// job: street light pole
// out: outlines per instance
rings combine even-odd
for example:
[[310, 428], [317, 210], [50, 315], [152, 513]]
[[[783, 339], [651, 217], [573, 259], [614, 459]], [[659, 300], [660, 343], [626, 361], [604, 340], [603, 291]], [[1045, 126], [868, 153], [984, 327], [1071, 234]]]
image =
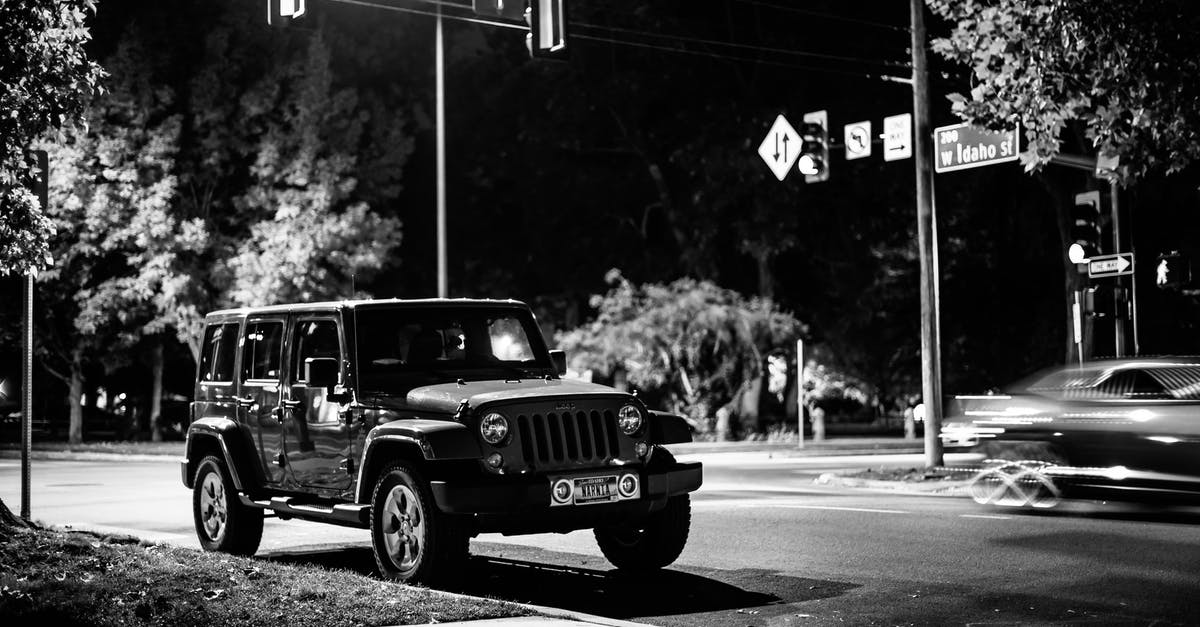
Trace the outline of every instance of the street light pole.
[[444, 56], [443, 23], [441, 3], [437, 3], [436, 33], [435, 38], [436, 108], [436, 136], [437, 220], [437, 293], [439, 298], [446, 298], [448, 294], [447, 245], [445, 166], [445, 125], [444, 102]]
[[930, 162], [931, 148], [931, 132], [928, 78], [925, 45], [924, 0], [910, 0], [911, 26], [912, 79], [914, 112], [914, 161], [916, 173], [916, 193], [920, 266], [921, 312], [922, 392], [925, 410], [924, 423], [924, 439], [925, 461], [927, 467], [941, 466], [944, 462], [940, 434], [942, 411], [940, 366], [940, 332], [936, 221], [933, 204], [933, 174]]

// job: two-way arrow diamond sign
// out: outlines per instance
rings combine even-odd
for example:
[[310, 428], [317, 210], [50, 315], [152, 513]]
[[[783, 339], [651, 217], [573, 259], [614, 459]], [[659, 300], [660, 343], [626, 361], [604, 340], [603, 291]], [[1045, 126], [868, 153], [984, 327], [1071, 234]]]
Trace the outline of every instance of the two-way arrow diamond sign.
[[1094, 278], [1133, 274], [1134, 257], [1133, 253], [1118, 253], [1110, 255], [1096, 256], [1089, 259], [1088, 264], [1089, 277]]
[[778, 179], [782, 182], [799, 157], [801, 143], [799, 135], [781, 113], [777, 118], [758, 149], [758, 153]]

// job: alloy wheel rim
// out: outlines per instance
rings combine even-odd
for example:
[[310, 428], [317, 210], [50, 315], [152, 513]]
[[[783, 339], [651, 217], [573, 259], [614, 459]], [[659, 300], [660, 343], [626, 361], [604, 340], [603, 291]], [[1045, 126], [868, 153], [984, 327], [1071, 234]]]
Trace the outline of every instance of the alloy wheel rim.
[[223, 485], [216, 473], [209, 473], [205, 478], [201, 487], [200, 509], [204, 530], [211, 541], [218, 542], [224, 537], [228, 515], [226, 496]]
[[421, 509], [420, 503], [416, 495], [407, 485], [397, 485], [389, 491], [383, 506], [382, 517], [382, 534], [387, 553], [392, 562], [401, 570], [408, 570], [414, 567], [420, 558], [425, 535], [425, 517]]

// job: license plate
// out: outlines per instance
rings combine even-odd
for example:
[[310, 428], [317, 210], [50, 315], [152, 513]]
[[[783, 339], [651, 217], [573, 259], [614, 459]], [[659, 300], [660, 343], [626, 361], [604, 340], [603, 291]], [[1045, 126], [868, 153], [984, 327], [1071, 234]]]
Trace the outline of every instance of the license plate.
[[617, 500], [617, 478], [614, 474], [606, 476], [579, 478], [574, 479], [574, 503], [578, 505], [587, 504], [612, 502]]

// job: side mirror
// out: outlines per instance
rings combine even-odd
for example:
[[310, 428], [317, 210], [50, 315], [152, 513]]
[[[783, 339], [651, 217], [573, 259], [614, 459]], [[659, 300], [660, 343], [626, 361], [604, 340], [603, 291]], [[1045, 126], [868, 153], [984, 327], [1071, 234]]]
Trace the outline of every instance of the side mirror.
[[551, 349], [549, 353], [555, 371], [558, 376], [562, 376], [566, 374], [567, 368], [566, 354], [564, 350], [558, 349]]
[[326, 357], [310, 357], [305, 360], [305, 377], [308, 387], [322, 387], [331, 389], [338, 385], [340, 371], [338, 359]]

